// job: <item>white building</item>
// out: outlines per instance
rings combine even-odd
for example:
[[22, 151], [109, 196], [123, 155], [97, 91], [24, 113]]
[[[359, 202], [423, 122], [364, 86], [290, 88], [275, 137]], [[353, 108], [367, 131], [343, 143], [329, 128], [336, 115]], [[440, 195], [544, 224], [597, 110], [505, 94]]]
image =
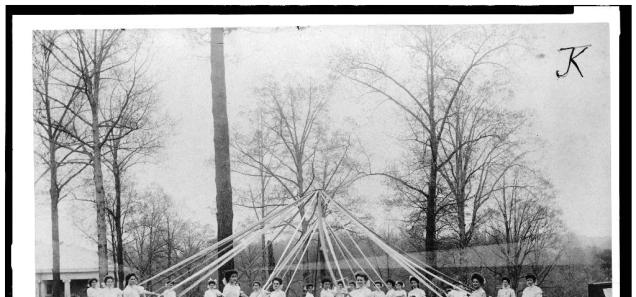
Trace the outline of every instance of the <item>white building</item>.
[[[85, 297], [88, 281], [93, 278], [98, 279], [98, 256], [97, 251], [77, 246], [60, 242], [60, 270], [63, 287], [64, 297]], [[41, 297], [47, 297], [52, 295], [52, 248], [50, 243], [40, 242], [36, 242], [36, 296]], [[109, 263], [109, 269], [113, 267], [112, 263]]]

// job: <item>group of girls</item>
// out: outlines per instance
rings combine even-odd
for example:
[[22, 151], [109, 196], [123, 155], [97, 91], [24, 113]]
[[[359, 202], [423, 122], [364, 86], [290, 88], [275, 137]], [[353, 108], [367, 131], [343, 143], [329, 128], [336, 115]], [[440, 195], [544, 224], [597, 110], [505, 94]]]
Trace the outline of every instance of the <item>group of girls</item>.
[[[425, 291], [421, 289], [419, 280], [414, 277], [409, 277], [410, 290], [406, 290], [403, 282], [389, 279], [385, 281], [375, 281], [372, 286], [366, 273], [359, 272], [354, 275], [355, 281], [349, 282], [346, 288], [344, 281], [338, 281], [335, 287], [330, 279], [322, 279], [319, 297], [426, 297]], [[252, 282], [251, 286], [252, 292], [248, 295], [242, 291], [238, 282], [238, 271], [227, 271], [223, 279], [224, 287], [222, 292], [218, 290], [216, 281], [210, 279], [203, 297], [286, 297], [282, 279], [277, 277], [272, 278], [271, 283], [272, 287], [271, 291], [265, 290], [259, 281]], [[147, 296], [176, 297], [173, 281], [169, 281], [161, 294], [145, 290], [142, 286], [138, 285], [138, 278], [134, 273], [126, 275], [124, 291], [114, 286], [114, 278], [110, 276], [105, 276], [103, 289], [98, 287], [96, 278], [90, 281], [90, 286], [87, 290], [87, 297], [136, 297]], [[446, 286], [445, 297], [489, 297], [484, 289], [485, 281], [484, 277], [479, 274], [472, 274], [471, 279], [471, 292], [456, 289], [451, 286]], [[525, 287], [520, 297], [542, 297], [542, 291], [536, 284], [536, 277], [529, 273], [525, 278]], [[497, 297], [516, 297], [516, 292], [510, 287], [510, 278], [502, 277], [501, 282], [501, 288], [497, 293]], [[304, 286], [305, 297], [314, 297], [314, 284], [308, 284]]]
[[91, 279], [89, 282], [89, 288], [86, 289], [87, 297], [132, 297], [153, 296], [172, 297], [176, 297], [176, 292], [171, 288], [174, 284], [171, 280], [166, 284], [166, 288], [163, 293], [157, 293], [145, 290], [143, 286], [138, 285], [138, 279], [135, 273], [130, 273], [125, 278], [125, 288], [121, 290], [115, 286], [114, 278], [111, 276], [107, 276], [104, 278], [103, 287], [98, 287], [97, 283], [98, 283], [97, 279]]

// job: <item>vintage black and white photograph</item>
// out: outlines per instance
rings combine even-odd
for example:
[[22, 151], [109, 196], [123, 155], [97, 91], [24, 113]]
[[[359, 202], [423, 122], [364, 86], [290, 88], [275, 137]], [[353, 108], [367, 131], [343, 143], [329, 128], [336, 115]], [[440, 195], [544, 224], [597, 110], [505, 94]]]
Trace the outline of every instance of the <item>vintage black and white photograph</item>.
[[611, 101], [610, 24], [601, 22], [555, 23], [491, 23], [484, 16], [481, 24], [422, 24], [362, 25], [242, 26], [141, 28], [136, 27], [41, 29], [31, 30], [33, 153], [34, 163], [35, 283], [20, 290], [39, 297], [457, 297], [612, 297], [614, 247], [611, 178]]

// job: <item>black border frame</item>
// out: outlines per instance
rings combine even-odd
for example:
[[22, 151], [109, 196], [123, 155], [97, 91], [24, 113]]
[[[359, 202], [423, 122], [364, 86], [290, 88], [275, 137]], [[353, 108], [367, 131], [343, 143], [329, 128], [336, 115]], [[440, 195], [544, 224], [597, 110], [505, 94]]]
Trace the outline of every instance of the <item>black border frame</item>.
[[[13, 239], [13, 190], [12, 179], [13, 161], [12, 157], [13, 121], [13, 111], [12, 107], [13, 93], [12, 85], [13, 55], [12, 46], [13, 42], [12, 19], [14, 15], [86, 15], [189, 14], [254, 15], [271, 14], [447, 14], [468, 14], [473, 15], [486, 14], [572, 14], [575, 10], [573, 5], [545, 6], [516, 6], [512, 5], [496, 6], [479, 5], [475, 6], [444, 6], [440, 5], [424, 6], [407, 5], [399, 6], [383, 6], [379, 5], [365, 6], [346, 5], [286, 6], [241, 6], [219, 5], [212, 6], [198, 5], [7, 5], [5, 14], [6, 70], [5, 74], [6, 90], [5, 181], [5, 197], [12, 197], [5, 200], [6, 209], [11, 208], [11, 212], [5, 211], [5, 239], [12, 238], [5, 243], [6, 283], [5, 296], [12, 296], [13, 288], [13, 277], [11, 265], [11, 251]], [[620, 169], [619, 188], [619, 231], [620, 255], [619, 268], [621, 272], [621, 282], [623, 290], [632, 290], [631, 282], [632, 276], [631, 266], [632, 258], [632, 222], [631, 218], [632, 198], [631, 180], [632, 150], [631, 142], [632, 130], [631, 126], [632, 72], [632, 18], [632, 5], [619, 5], [620, 17], [619, 58], [619, 115], [620, 119], [619, 144]]]

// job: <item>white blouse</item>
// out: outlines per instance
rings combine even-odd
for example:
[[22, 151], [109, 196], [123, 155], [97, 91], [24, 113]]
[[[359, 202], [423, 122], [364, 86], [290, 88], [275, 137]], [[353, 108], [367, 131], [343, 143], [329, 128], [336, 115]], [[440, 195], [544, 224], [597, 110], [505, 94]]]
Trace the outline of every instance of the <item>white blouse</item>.
[[205, 291], [204, 297], [218, 297], [223, 296], [221, 292], [217, 289], [209, 289]]
[[470, 297], [487, 297], [485, 290], [482, 288], [480, 288], [476, 290], [472, 292], [471, 291]]
[[100, 295], [102, 296], [100, 297], [121, 297], [122, 295], [122, 291], [118, 288], [112, 287], [114, 288], [107, 288], [101, 289]]
[[228, 284], [225, 285], [222, 295], [225, 297], [240, 297], [240, 295], [241, 289], [239, 285], [233, 285], [228, 283]]
[[102, 294], [100, 294], [101, 289], [97, 288], [88, 287], [86, 291], [88, 297], [98, 297]]
[[503, 288], [498, 291], [497, 296], [498, 297], [514, 297], [516, 296], [515, 292], [512, 288], [508, 287], [509, 288]]
[[286, 295], [284, 291], [280, 290], [276, 290], [276, 291], [271, 292], [270, 297], [286, 297]]
[[408, 292], [408, 297], [424, 297], [426, 296], [425, 291], [419, 288], [415, 288]]
[[150, 293], [145, 290], [144, 287], [136, 285], [132, 286], [133, 285], [129, 285], [123, 290], [122, 295], [124, 297], [140, 297], [141, 294]]

